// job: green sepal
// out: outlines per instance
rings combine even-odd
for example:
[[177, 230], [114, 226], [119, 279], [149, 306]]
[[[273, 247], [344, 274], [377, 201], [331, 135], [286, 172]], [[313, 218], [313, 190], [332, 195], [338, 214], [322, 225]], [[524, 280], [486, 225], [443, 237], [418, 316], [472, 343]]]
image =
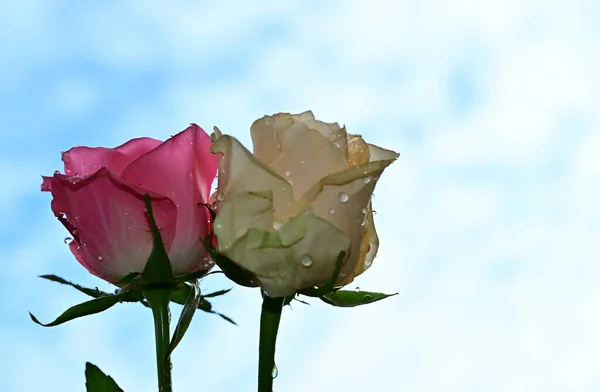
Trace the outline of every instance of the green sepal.
[[230, 280], [239, 285], [246, 287], [257, 287], [253, 280], [253, 274], [249, 271], [243, 268], [227, 257], [216, 250], [212, 244], [212, 235], [210, 235], [202, 242], [205, 248], [213, 260]]
[[[171, 293], [171, 301], [185, 306], [192, 290], [192, 288], [189, 284], [180, 282], [176, 285]], [[227, 316], [213, 310], [212, 309], [212, 304], [204, 298], [206, 297], [201, 295], [201, 299], [196, 308], [205, 312], [218, 315], [225, 320], [237, 326], [237, 323]]]
[[182, 339], [189, 326], [196, 311], [202, 299], [201, 291], [199, 286], [199, 282], [198, 280], [191, 284], [188, 298], [182, 310], [176, 327], [171, 340], [169, 348], [168, 355], [172, 353]]
[[145, 193], [144, 199], [147, 210], [153, 238], [153, 247], [143, 272], [142, 276], [144, 283], [169, 283], [174, 281], [173, 270], [163, 243], [159, 228], [157, 226], [153, 213], [150, 196]]
[[55, 320], [53, 322], [46, 324], [41, 323], [33, 314], [29, 313], [30, 316], [33, 321], [38, 324], [47, 327], [56, 326], [71, 320], [82, 317], [101, 312], [108, 309], [113, 306], [123, 298], [127, 292], [121, 292], [117, 294], [103, 296], [74, 306], [68, 309]]
[[86, 392], [124, 392], [110, 376], [103, 373], [98, 367], [93, 364], [86, 362], [85, 374], [86, 380]]
[[333, 306], [340, 307], [352, 307], [369, 304], [398, 294], [399, 293], [391, 294], [387, 294], [363, 291], [352, 291], [338, 290], [319, 297], [321, 300]]
[[345, 250], [339, 253], [339, 254], [335, 264], [333, 273], [328, 282], [322, 286], [317, 288], [307, 288], [298, 292], [301, 294], [312, 297], [321, 297], [325, 295], [334, 291], [335, 285], [338, 279], [338, 276], [342, 268], [346, 254]]
[[127, 285], [135, 281], [140, 279], [141, 275], [141, 274], [137, 272], [134, 272], [129, 274], [122, 278], [114, 284], [120, 287]]
[[180, 276], [177, 276], [176, 279], [178, 281], [194, 281], [198, 279], [200, 279], [208, 275], [209, 271], [208, 269], [206, 270], [201, 270], [188, 274]]

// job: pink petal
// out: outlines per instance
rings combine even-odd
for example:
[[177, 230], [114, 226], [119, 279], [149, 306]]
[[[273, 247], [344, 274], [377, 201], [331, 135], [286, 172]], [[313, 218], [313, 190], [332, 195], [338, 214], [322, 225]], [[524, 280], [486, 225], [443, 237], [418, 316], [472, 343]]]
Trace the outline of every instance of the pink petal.
[[113, 283], [133, 272], [142, 272], [152, 248], [153, 240], [143, 198], [144, 193], [150, 193], [155, 218], [167, 250], [171, 248], [175, 232], [177, 210], [172, 201], [167, 198], [137, 187], [126, 182], [117, 177], [106, 168], [101, 168], [99, 171], [79, 181], [74, 181], [63, 175], [56, 174], [52, 181], [51, 187], [53, 196], [52, 209], [75, 239], [71, 245], [71, 250], [80, 263], [94, 275]]
[[115, 148], [119, 152], [129, 157], [132, 162], [140, 157], [145, 154], [153, 150], [163, 143], [162, 141], [147, 137], [133, 139]]
[[150, 138], [137, 138], [129, 141], [122, 145], [115, 148], [93, 147], [75, 147], [62, 154], [62, 159], [64, 163], [65, 174], [72, 176], [76, 175], [83, 176], [87, 176], [96, 172], [102, 167], [107, 167], [110, 171], [119, 176], [130, 163], [157, 147], [163, 142]]
[[42, 184], [41, 185], [41, 191], [51, 191], [51, 185], [53, 178], [53, 177], [46, 176], [42, 176], [43, 180]]
[[209, 232], [209, 215], [206, 207], [197, 205], [208, 201], [211, 186], [216, 174], [218, 162], [218, 157], [209, 151], [211, 143], [210, 136], [203, 131], [198, 125], [193, 124], [187, 129], [171, 138], [149, 153], [142, 156], [131, 164], [123, 171], [122, 178], [149, 190], [166, 196], [175, 202], [178, 209], [176, 235], [169, 255], [176, 273], [184, 273], [200, 268], [209, 268], [204, 259], [205, 251], [200, 242]]

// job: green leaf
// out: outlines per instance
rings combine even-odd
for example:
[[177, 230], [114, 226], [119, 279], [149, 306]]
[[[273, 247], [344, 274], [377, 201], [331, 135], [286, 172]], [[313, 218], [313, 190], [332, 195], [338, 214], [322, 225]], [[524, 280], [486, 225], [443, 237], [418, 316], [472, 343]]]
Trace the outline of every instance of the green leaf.
[[86, 361], [85, 378], [86, 376], [86, 392], [124, 392], [116, 383], [111, 377], [105, 374], [96, 366]]
[[397, 293], [393, 294], [387, 294], [363, 291], [350, 291], [338, 290], [320, 297], [320, 299], [329, 304], [338, 307], [352, 307], [369, 304], [389, 297], [397, 295]]
[[202, 300], [202, 297], [199, 285], [199, 281], [197, 279], [191, 286], [188, 298], [183, 308], [172, 338], [170, 344], [168, 355], [172, 353], [182, 339], [190, 324], [199, 304]]
[[202, 242], [211, 257], [227, 277], [235, 283], [245, 287], [254, 287], [258, 286], [253, 282], [253, 274], [240, 266], [227, 257], [221, 254], [212, 246], [211, 238], [210, 236]]
[[51, 323], [45, 324], [41, 323], [33, 314], [29, 313], [32, 320], [36, 323], [46, 327], [56, 326], [71, 320], [81, 317], [101, 312], [108, 309], [113, 306], [125, 296], [126, 292], [122, 292], [117, 294], [104, 296], [79, 304], [72, 307], [67, 310]]
[[299, 293], [307, 296], [316, 297], [320, 297], [333, 291], [343, 264], [343, 261], [346, 255], [345, 251], [340, 252], [336, 261], [333, 273], [328, 282], [322, 286], [318, 288], [309, 288], [299, 291]]
[[150, 195], [144, 195], [144, 199], [150, 222], [153, 238], [153, 248], [142, 274], [144, 282], [149, 283], [166, 283], [173, 282], [174, 278], [172, 267], [170, 262], [158, 227], [157, 226], [153, 213]]

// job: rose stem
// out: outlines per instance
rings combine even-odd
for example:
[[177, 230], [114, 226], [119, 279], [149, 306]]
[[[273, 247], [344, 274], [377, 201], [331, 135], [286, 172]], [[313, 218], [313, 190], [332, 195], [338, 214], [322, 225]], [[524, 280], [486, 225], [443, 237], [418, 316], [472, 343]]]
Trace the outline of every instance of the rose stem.
[[273, 373], [275, 365], [275, 360], [274, 360], [277, 336], [279, 326], [284, 302], [284, 298], [272, 298], [264, 294], [263, 299], [260, 324], [259, 353], [258, 386], [258, 392], [272, 392], [273, 388]]
[[155, 288], [144, 290], [144, 295], [151, 307], [154, 320], [156, 347], [156, 354], [159, 388], [159, 392], [172, 392], [171, 367], [171, 363], [169, 354], [170, 336], [169, 326], [170, 328], [169, 306], [171, 290], [167, 288]]

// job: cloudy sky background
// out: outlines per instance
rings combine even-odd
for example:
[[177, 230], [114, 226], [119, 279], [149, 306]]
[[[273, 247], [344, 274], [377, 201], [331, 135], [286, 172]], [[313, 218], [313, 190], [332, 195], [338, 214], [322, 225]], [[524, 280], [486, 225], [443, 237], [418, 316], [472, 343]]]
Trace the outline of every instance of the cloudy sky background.
[[[104, 313], [48, 329], [32, 324], [28, 310], [47, 322], [67, 308], [86, 299], [74, 291], [35, 277], [50, 272], [89, 286], [111, 289], [76, 263], [63, 241], [67, 233], [49, 211], [50, 196], [39, 192], [40, 176], [61, 168], [60, 152], [74, 145], [114, 146], [139, 135], [165, 139], [194, 121], [209, 131], [215, 124], [250, 147], [249, 125], [264, 114], [312, 110], [320, 120], [344, 122], [350, 132], [362, 134], [368, 141], [399, 151], [401, 156], [380, 179], [374, 201], [381, 248], [373, 268], [351, 285], [400, 295], [361, 309], [339, 310], [314, 301], [310, 307], [298, 304], [284, 312], [276, 360], [279, 368], [275, 391], [596, 391], [600, 390], [600, 173], [600, 2], [588, 1], [336, 1], [181, 2], [127, 1], [86, 2], [7, 0], [0, 15], [0, 170], [3, 180], [0, 195], [0, 335], [3, 339], [0, 360], [0, 391], [83, 391], [85, 362], [89, 360], [114, 377], [126, 392], [156, 390], [151, 313], [137, 305], [120, 305]], [[174, 358], [175, 391], [255, 391], [260, 297], [258, 291], [237, 288], [213, 304], [240, 324], [236, 328], [213, 316], [199, 313]], [[206, 290], [232, 286], [224, 280], [206, 279]]]

